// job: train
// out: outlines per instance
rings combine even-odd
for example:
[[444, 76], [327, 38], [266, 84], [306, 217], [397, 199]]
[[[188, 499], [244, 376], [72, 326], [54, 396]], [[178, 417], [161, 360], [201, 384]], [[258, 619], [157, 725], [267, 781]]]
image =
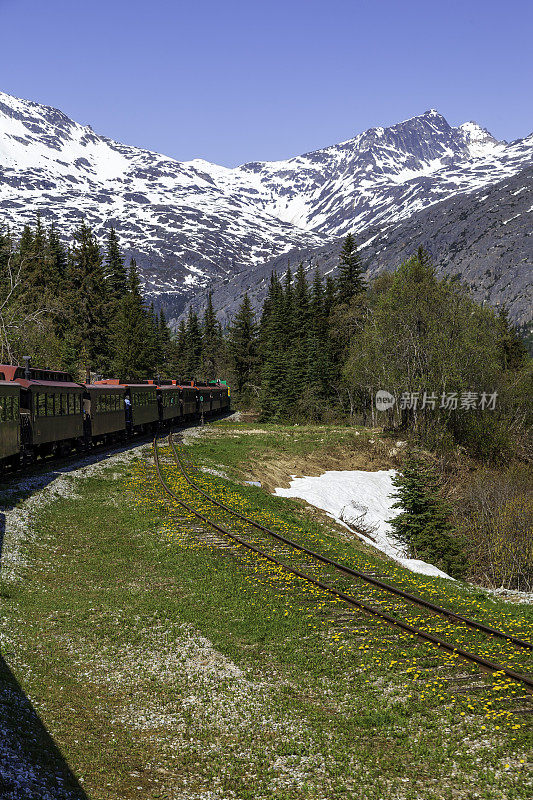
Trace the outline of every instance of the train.
[[0, 478], [3, 471], [30, 464], [39, 458], [67, 455], [72, 452], [84, 452], [97, 445], [124, 441], [137, 435], [156, 433], [161, 428], [223, 414], [230, 410], [230, 389], [225, 381], [167, 380], [149, 380], [139, 383], [124, 382], [118, 379], [101, 379], [79, 384], [68, 372], [36, 368], [26, 361], [25, 365], [0, 365]]

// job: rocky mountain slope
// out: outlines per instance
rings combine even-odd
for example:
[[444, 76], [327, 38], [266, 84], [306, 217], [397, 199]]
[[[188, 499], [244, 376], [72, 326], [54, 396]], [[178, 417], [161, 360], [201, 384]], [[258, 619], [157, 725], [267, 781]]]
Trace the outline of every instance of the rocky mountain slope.
[[[387, 128], [373, 128], [346, 142], [283, 161], [250, 163], [230, 170], [201, 160], [185, 162], [110, 140], [73, 121], [58, 110], [0, 93], [0, 224], [8, 223], [16, 232], [39, 211], [45, 222], [55, 221], [67, 233], [84, 218], [103, 236], [106, 226], [114, 224], [126, 256], [135, 255], [141, 267], [146, 293], [164, 304], [176, 316], [209, 285], [226, 285], [236, 301], [240, 286], [263, 265], [295, 249], [336, 248], [336, 239], [351, 230], [366, 239], [370, 228], [387, 230], [450, 198], [466, 198], [475, 191], [497, 185], [533, 164], [533, 136], [511, 143], [497, 141], [475, 122], [453, 127], [434, 110]], [[503, 250], [499, 264], [502, 275], [513, 267]], [[504, 239], [509, 238], [513, 228], [506, 227]], [[490, 296], [499, 297], [499, 287]]]
[[[454, 196], [413, 214], [406, 220], [377, 228], [370, 226], [357, 237], [367, 279], [384, 271], [391, 271], [410, 257], [420, 244], [428, 250], [439, 273], [457, 277], [479, 302], [487, 302], [496, 307], [505, 304], [516, 323], [526, 323], [532, 320], [533, 298], [533, 165], [516, 175], [474, 192]], [[322, 275], [335, 274], [343, 238], [317, 248], [298, 248], [228, 279], [215, 282], [211, 287], [214, 306], [220, 310], [222, 320], [229, 321], [236, 311], [243, 294], [247, 291], [255, 308], [261, 305], [265, 297], [271, 272], [275, 269], [280, 276], [285, 274], [289, 263], [294, 270], [301, 261], [310, 274], [317, 268]], [[197, 296], [192, 305], [199, 310], [204, 308], [206, 293]]]

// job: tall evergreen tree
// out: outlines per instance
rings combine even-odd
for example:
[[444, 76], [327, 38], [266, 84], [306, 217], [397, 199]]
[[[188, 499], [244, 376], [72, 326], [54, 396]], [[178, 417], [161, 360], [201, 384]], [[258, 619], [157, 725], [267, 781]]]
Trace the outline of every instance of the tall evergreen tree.
[[105, 257], [105, 277], [113, 299], [120, 300], [126, 293], [128, 289], [128, 277], [123, 259], [120, 250], [118, 238], [115, 229], [111, 226], [108, 232]]
[[362, 270], [361, 261], [353, 235], [350, 232], [345, 238], [339, 259], [339, 272], [337, 282], [337, 300], [341, 303], [348, 303], [356, 295], [364, 291], [366, 287], [362, 274]]
[[159, 344], [161, 353], [160, 358], [161, 369], [164, 371], [164, 377], [169, 377], [170, 366], [172, 358], [172, 339], [171, 332], [166, 319], [163, 309], [161, 308], [159, 312], [157, 323], [158, 327]]
[[101, 254], [92, 230], [87, 224], [83, 223], [73, 235], [74, 241], [67, 270], [67, 282], [70, 317], [70, 325], [80, 349], [85, 346], [88, 362], [86, 366], [92, 369], [105, 370], [109, 359], [109, 330], [108, 299]]
[[209, 291], [206, 309], [202, 321], [202, 359], [201, 368], [202, 374], [206, 379], [211, 380], [216, 379], [217, 367], [223, 357], [223, 350], [224, 346], [221, 328], [220, 324], [217, 319], [213, 306], [212, 299], [212, 293]]
[[146, 317], [147, 339], [146, 345], [149, 356], [149, 361], [154, 375], [159, 375], [162, 364], [161, 344], [159, 334], [159, 321], [155, 311], [153, 300], [145, 313]]
[[148, 317], [140, 290], [140, 283], [135, 260], [131, 259], [128, 277], [128, 291], [118, 302], [118, 306], [114, 321], [114, 335], [113, 339], [114, 349], [113, 369], [119, 378], [130, 381], [143, 380], [151, 375], [153, 368], [153, 347], [149, 328]]
[[258, 361], [258, 342], [257, 327], [248, 294], [245, 294], [229, 332], [229, 348], [233, 363], [233, 371], [235, 378], [235, 387], [240, 396], [250, 396], [250, 384], [255, 383], [257, 379]]
[[186, 323], [186, 339], [185, 362], [185, 368], [188, 378], [200, 378], [198, 372], [200, 367], [202, 356], [202, 332], [196, 312], [190, 306]]
[[497, 314], [498, 340], [501, 361], [501, 365], [504, 370], [517, 370], [525, 365], [527, 358], [527, 349], [523, 339], [520, 334], [517, 327], [510, 321], [507, 307], [500, 308]]

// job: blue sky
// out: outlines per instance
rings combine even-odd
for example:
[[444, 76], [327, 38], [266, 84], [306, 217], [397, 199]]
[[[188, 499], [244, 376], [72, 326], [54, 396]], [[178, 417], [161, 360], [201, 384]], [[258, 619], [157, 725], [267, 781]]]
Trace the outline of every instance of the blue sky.
[[254, 0], [142, 0], [0, 0], [0, 90], [60, 108], [69, 116], [107, 136], [186, 160], [199, 157], [230, 166], [247, 161], [283, 158], [344, 140], [371, 126], [389, 125], [435, 107], [454, 125], [474, 118], [499, 138], [515, 139], [533, 132], [532, 57], [533, 3], [529, 0], [461, 0], [374, 0]]

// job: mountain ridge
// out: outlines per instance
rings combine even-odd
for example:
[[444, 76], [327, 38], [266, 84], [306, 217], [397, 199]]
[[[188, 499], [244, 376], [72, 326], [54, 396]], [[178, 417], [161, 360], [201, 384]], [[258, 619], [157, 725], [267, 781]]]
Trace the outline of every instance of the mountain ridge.
[[267, 162], [253, 161], [230, 169], [199, 159], [181, 162], [152, 151], [117, 142], [71, 120], [60, 110], [0, 93], [0, 221], [9, 224], [16, 233], [39, 212], [44, 222], [55, 222], [65, 236], [85, 218], [102, 241], [108, 225], [115, 226], [124, 255], [138, 259], [146, 294], [168, 307], [175, 319], [198, 293], [217, 281], [228, 281], [294, 250], [322, 248], [350, 231], [360, 236], [370, 228], [381, 228], [406, 221], [413, 215], [444, 200], [477, 191], [511, 177], [533, 162], [533, 135], [511, 142], [499, 141], [477, 123], [470, 121], [453, 128], [435, 108], [391, 126], [371, 128], [348, 140], [284, 160]]

